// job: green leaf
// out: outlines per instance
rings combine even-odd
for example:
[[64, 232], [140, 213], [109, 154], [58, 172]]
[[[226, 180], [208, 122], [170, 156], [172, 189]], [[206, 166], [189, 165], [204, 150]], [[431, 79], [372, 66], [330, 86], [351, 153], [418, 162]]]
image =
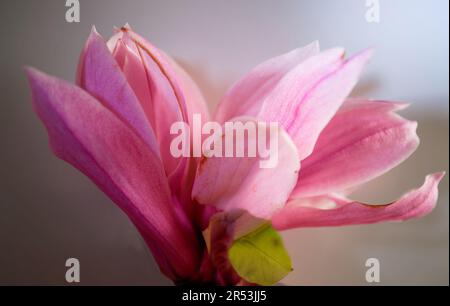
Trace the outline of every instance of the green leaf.
[[278, 282], [285, 277], [288, 273], [292, 271], [292, 267], [291, 260], [283, 244], [282, 238], [270, 224], [265, 224], [256, 230], [234, 241], [228, 252], [229, 261], [237, 273], [244, 279], [249, 282], [261, 285], [272, 285]]

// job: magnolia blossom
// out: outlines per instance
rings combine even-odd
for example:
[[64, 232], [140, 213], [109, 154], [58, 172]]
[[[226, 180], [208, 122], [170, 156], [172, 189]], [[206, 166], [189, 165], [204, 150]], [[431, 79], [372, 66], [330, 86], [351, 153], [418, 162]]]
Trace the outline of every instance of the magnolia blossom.
[[[71, 164], [86, 175], [128, 215], [147, 243], [162, 272], [176, 283], [211, 283], [229, 285], [271, 282], [248, 276], [255, 272], [248, 260], [238, 265], [241, 249], [234, 247], [240, 238], [253, 239], [262, 223], [272, 227], [271, 237], [277, 237], [275, 231], [301, 227], [336, 226], [405, 220], [424, 216], [434, 208], [438, 195], [437, 186], [444, 173], [429, 174], [420, 188], [407, 193], [397, 201], [384, 205], [369, 205], [351, 200], [346, 195], [348, 191], [383, 174], [409, 157], [419, 144], [415, 123], [400, 116], [395, 112], [407, 106], [401, 103], [347, 98], [372, 54], [370, 48], [345, 59], [343, 49], [337, 48], [320, 52], [316, 42], [269, 60], [259, 65], [234, 84], [221, 101], [212, 119], [201, 93], [190, 77], [173, 59], [125, 26], [107, 42], [93, 29], [81, 54], [75, 85], [31, 68], [27, 68], [35, 110], [47, 128], [51, 147], [55, 155]], [[172, 123], [181, 122], [192, 128], [193, 116], [199, 114], [204, 121], [214, 120], [221, 124], [231, 121], [252, 122], [277, 122], [278, 162], [275, 167], [266, 169], [259, 167], [259, 157], [204, 157], [173, 156], [170, 151]], [[285, 274], [272, 271], [264, 265], [263, 272], [277, 281]], [[268, 250], [275, 249], [281, 246], [275, 243]]]

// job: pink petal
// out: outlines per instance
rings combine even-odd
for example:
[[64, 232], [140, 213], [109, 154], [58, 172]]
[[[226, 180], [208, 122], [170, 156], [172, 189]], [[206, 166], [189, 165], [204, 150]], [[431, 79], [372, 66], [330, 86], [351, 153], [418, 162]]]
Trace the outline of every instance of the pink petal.
[[185, 198], [190, 199], [190, 193], [186, 192], [193, 181], [190, 169], [195, 169], [195, 159], [174, 158], [170, 151], [170, 144], [173, 138], [169, 137], [171, 125], [175, 122], [185, 121], [192, 126], [193, 114], [201, 114], [203, 122], [209, 120], [209, 115], [206, 104], [200, 91], [192, 79], [176, 62], [163, 52], [135, 33], [127, 25], [109, 40], [108, 45], [117, 61], [121, 67], [128, 81], [137, 95], [150, 123], [154, 130], [160, 147], [165, 168], [168, 175], [171, 188], [186, 203]]
[[125, 122], [134, 128], [138, 134], [148, 142], [154, 142], [154, 134], [147, 121], [141, 106], [136, 96], [108, 49], [102, 37], [93, 28], [80, 57], [77, 75], [79, 85], [97, 99], [106, 107], [118, 115]]
[[331, 204], [331, 206], [320, 208], [311, 206], [311, 199], [307, 201], [306, 206], [303, 199], [294, 200], [288, 203], [285, 208], [272, 218], [272, 225], [279, 230], [284, 230], [299, 227], [339, 226], [346, 225], [368, 224], [386, 221], [401, 221], [424, 216], [432, 211], [436, 204], [438, 196], [438, 185], [445, 173], [436, 173], [427, 176], [424, 184], [418, 189], [409, 192], [398, 200], [390, 204], [380, 205], [369, 205], [333, 196], [324, 196], [313, 199], [313, 206], [321, 202]]
[[139, 47], [130, 38], [124, 38], [123, 41], [126, 54], [123, 70], [128, 81], [136, 93], [139, 93], [141, 104], [154, 131], [159, 144], [166, 172], [169, 175], [175, 172], [180, 163], [180, 159], [173, 157], [170, 151], [170, 127], [175, 122], [184, 121], [181, 107], [171, 84], [166, 77], [160, 67], [146, 51]]
[[367, 50], [360, 53], [347, 60], [342, 59], [343, 49], [332, 49], [310, 58], [289, 72], [278, 84], [264, 102], [264, 106], [257, 117], [270, 122], [279, 122], [289, 134], [298, 148], [301, 160], [310, 155], [320, 133], [337, 111], [357, 82], [363, 68], [371, 56], [373, 50]]
[[34, 108], [47, 128], [52, 149], [58, 157], [68, 162], [85, 174], [115, 202], [129, 216], [141, 233], [152, 251], [163, 272], [175, 281], [192, 277], [197, 273], [199, 258], [198, 242], [189, 222], [180, 211], [178, 205], [172, 201], [166, 177], [155, 146], [151, 147], [142, 140], [128, 125], [123, 123], [118, 117], [87, 93], [78, 87], [33, 69], [27, 69], [33, 95]]
[[317, 41], [302, 48], [299, 48], [287, 53], [268, 60], [257, 66], [232, 86], [219, 105], [216, 114], [215, 118], [218, 122], [223, 123], [232, 118], [243, 115], [256, 116], [259, 112], [263, 104], [264, 100], [286, 73], [310, 57], [319, 53], [319, 45]]
[[192, 127], [193, 114], [200, 114], [203, 122], [210, 121], [210, 116], [208, 108], [205, 100], [202, 93], [199, 88], [195, 82], [191, 77], [177, 62], [164, 52], [160, 50], [160, 53], [171, 66], [174, 72], [177, 76], [178, 82], [185, 99], [186, 106], [189, 122]]
[[[192, 196], [201, 204], [213, 205], [219, 209], [228, 212], [236, 210], [245, 210], [257, 218], [269, 219], [273, 213], [283, 207], [296, 182], [300, 166], [296, 147], [285, 132], [280, 128], [275, 131], [278, 135], [278, 162], [274, 168], [260, 168], [260, 157], [213, 157], [209, 158], [203, 157], [199, 165], [193, 189]], [[249, 118], [238, 118], [234, 121], [247, 122], [253, 122], [258, 124], [258, 129], [270, 130], [268, 126], [262, 126], [257, 120]], [[245, 142], [249, 142], [249, 137], [246, 133]]]
[[[152, 130], [154, 134], [151, 138], [156, 140], [159, 146], [160, 155], [167, 175], [172, 175], [176, 172], [177, 177], [171, 181], [171, 186], [175, 186], [174, 191], [179, 188], [185, 164], [182, 159], [174, 158], [170, 153], [170, 140], [169, 136], [170, 126], [173, 122], [183, 120], [179, 106], [171, 87], [153, 60], [149, 60], [150, 66], [146, 68], [144, 62], [145, 54], [141, 57], [137, 48], [133, 43], [134, 49], [129, 48], [119, 39], [113, 57], [102, 37], [93, 29], [80, 59], [79, 73], [80, 86], [106, 105], [119, 113], [126, 109], [133, 108], [133, 116], [127, 116], [128, 122], [132, 124], [136, 121], [134, 117], [139, 116], [139, 123], [146, 128]], [[157, 114], [160, 119], [156, 121]], [[152, 94], [149, 93], [152, 88]]]
[[323, 131], [319, 138], [312, 154], [302, 162], [302, 170], [299, 176], [299, 181], [291, 197], [308, 197], [320, 195], [332, 192], [336, 192], [355, 187], [372, 179], [384, 173], [398, 165], [411, 155], [419, 145], [419, 141], [416, 131], [417, 123], [406, 120], [392, 111], [402, 108], [402, 104], [377, 101], [351, 100], [346, 102]]
[[197, 113], [201, 114], [207, 121], [209, 118], [209, 113], [205, 102], [200, 90], [190, 76], [167, 54], [157, 48], [145, 39], [136, 33], [128, 26], [121, 29], [121, 30], [128, 35], [136, 45], [147, 53], [158, 65], [170, 83], [178, 100], [186, 122], [191, 122], [192, 114]]

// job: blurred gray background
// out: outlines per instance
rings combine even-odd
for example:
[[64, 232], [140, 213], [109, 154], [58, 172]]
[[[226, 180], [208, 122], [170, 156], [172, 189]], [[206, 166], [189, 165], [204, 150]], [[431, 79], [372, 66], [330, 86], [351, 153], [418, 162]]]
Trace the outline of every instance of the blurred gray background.
[[[411, 188], [421, 185], [427, 173], [448, 169], [449, 71], [448, 1], [380, 0], [380, 23], [368, 23], [365, 18], [366, 0], [244, 1], [231, 0], [225, 1], [191, 0], [178, 1], [118, 0], [81, 0], [81, 22], [69, 24], [65, 20], [65, 0], [1, 1], [0, 10], [2, 46], [0, 52], [0, 129], [2, 144], [0, 152], [0, 284], [32, 284], [65, 285], [65, 260], [72, 256], [81, 261], [81, 283], [85, 285], [156, 285], [171, 284], [158, 271], [149, 252], [133, 226], [123, 213], [86, 178], [50, 153], [44, 129], [31, 110], [29, 89], [21, 67], [27, 64], [68, 80], [74, 80], [78, 56], [93, 23], [106, 38], [112, 33], [112, 27], [129, 22], [135, 30], [178, 59], [200, 85], [212, 110], [229, 85], [252, 67], [265, 59], [318, 39], [323, 49], [342, 45], [351, 53], [369, 46], [376, 47], [376, 54], [354, 94], [360, 96], [407, 101], [413, 105], [402, 114], [419, 122], [419, 134], [423, 143], [412, 158], [388, 174], [376, 180], [354, 195], [356, 199], [379, 203], [393, 200]], [[436, 210], [426, 218], [403, 223], [348, 227], [292, 230], [283, 234], [296, 269], [283, 282], [290, 285], [365, 285], [366, 258], [377, 257], [381, 264], [381, 285], [449, 285], [449, 193], [447, 176], [441, 184], [439, 202]]]

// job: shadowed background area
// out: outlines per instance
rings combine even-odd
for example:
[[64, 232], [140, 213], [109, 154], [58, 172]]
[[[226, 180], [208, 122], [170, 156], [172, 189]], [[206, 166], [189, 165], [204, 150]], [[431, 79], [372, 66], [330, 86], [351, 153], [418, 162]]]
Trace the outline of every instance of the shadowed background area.
[[[169, 1], [127, 0], [81, 0], [81, 23], [68, 24], [65, 20], [65, 0], [31, 1], [1, 1], [0, 10], [2, 46], [0, 53], [1, 75], [0, 129], [2, 144], [0, 155], [0, 284], [34, 284], [65, 285], [66, 258], [75, 257], [81, 261], [81, 282], [85, 285], [158, 285], [171, 284], [160, 273], [144, 243], [127, 217], [84, 176], [52, 155], [48, 147], [45, 130], [31, 110], [30, 94], [22, 67], [29, 65], [73, 82], [79, 54], [93, 24], [105, 38], [112, 34], [112, 27], [129, 22], [135, 30], [172, 55], [191, 73], [202, 89], [212, 111], [226, 89], [238, 77], [263, 60], [318, 39], [323, 49], [342, 45], [351, 53], [369, 46], [376, 47], [376, 53], [354, 94], [359, 96], [407, 101], [413, 105], [402, 114], [419, 122], [420, 148], [407, 162], [366, 186], [354, 195], [356, 199], [376, 203], [391, 201], [410, 189], [420, 185], [427, 173], [448, 169], [449, 72], [448, 1], [380, 0], [380, 23], [367, 23], [365, 0], [245, 1], [211, 1], [203, 0]], [[330, 284], [365, 284], [366, 258], [377, 257], [381, 264], [381, 284], [397, 285], [404, 284], [448, 285], [449, 233], [449, 193], [447, 176], [440, 185], [440, 198], [436, 210], [425, 218], [408, 222], [339, 228], [303, 229], [289, 231], [283, 234], [294, 264], [294, 270], [283, 282], [290, 285]]]

